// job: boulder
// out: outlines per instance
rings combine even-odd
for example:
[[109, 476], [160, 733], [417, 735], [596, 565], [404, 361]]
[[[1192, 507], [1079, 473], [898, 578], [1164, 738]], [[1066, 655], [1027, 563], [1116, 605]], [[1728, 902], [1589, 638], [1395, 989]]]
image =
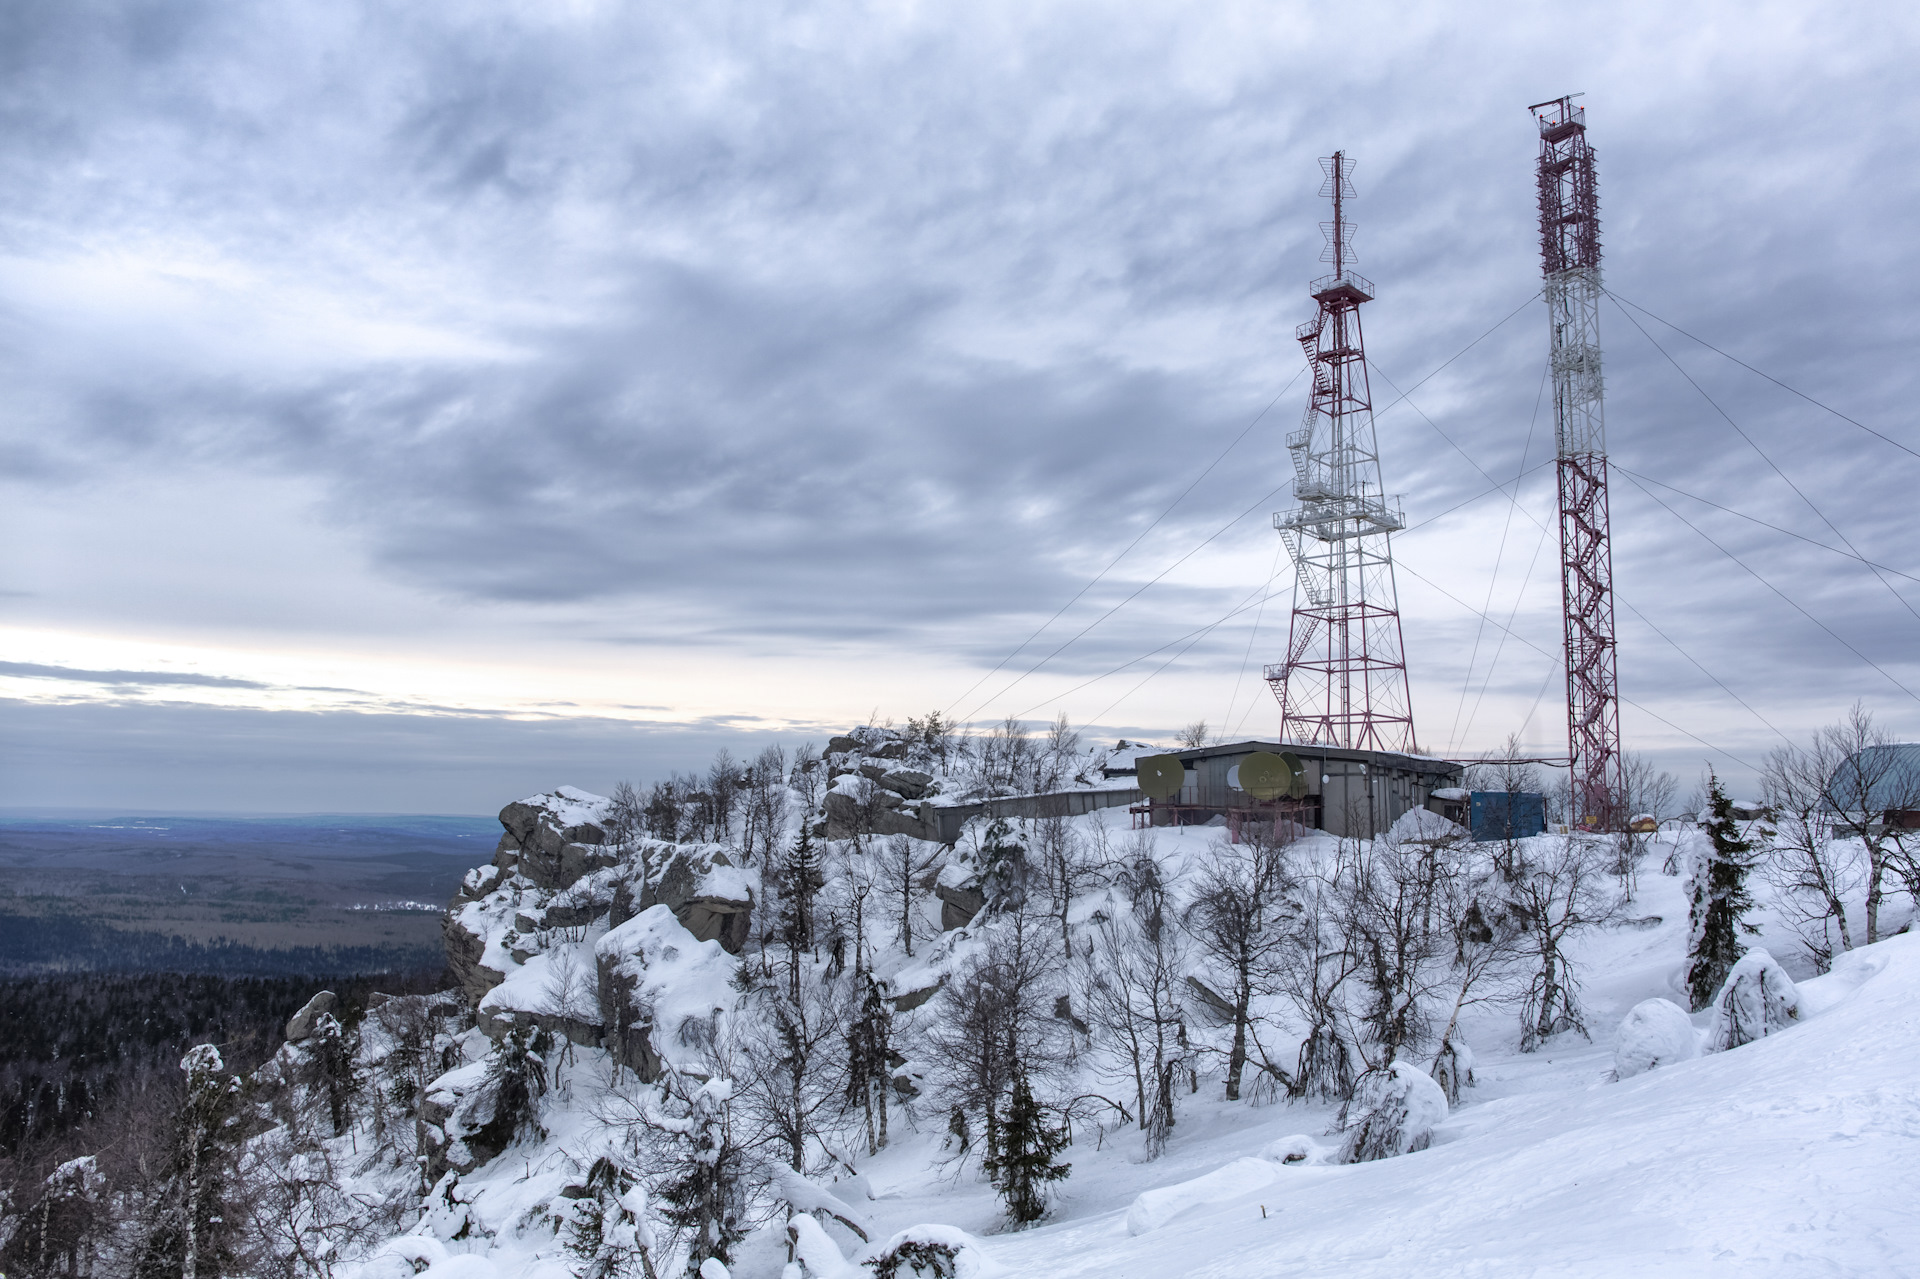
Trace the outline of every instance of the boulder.
[[658, 878], [643, 890], [639, 904], [640, 913], [656, 904], [666, 905], [680, 922], [699, 941], [717, 940], [729, 954], [741, 954], [751, 933], [753, 887], [749, 877], [731, 864], [724, 853], [679, 849], [662, 865]]
[[908, 799], [918, 799], [925, 796], [934, 779], [932, 774], [913, 769], [895, 769], [884, 773], [877, 779], [883, 787]]
[[658, 903], [604, 935], [594, 944], [601, 1021], [609, 1054], [648, 1081], [658, 1077], [666, 1058], [679, 1055], [681, 1068], [694, 1068], [703, 1044], [710, 1046], [720, 1019], [739, 997], [733, 983], [737, 964], [716, 942], [695, 940], [664, 903]]
[[312, 1035], [319, 1018], [323, 1015], [332, 1013], [338, 1005], [338, 999], [334, 992], [323, 990], [315, 995], [286, 1022], [284, 1037], [289, 1044], [303, 1041]]
[[464, 922], [464, 910], [450, 910], [442, 921], [443, 939], [449, 974], [461, 991], [468, 1006], [476, 1007], [485, 994], [504, 980], [505, 974], [481, 963], [486, 951], [486, 939], [474, 931]]
[[516, 848], [517, 869], [542, 888], [553, 890], [564, 888], [599, 865], [612, 864], [612, 850], [597, 852], [608, 842], [604, 820], [610, 801], [571, 787], [564, 788], [507, 805], [498, 817]]
[[979, 878], [963, 865], [948, 865], [935, 883], [934, 892], [942, 904], [942, 930], [947, 931], [966, 926], [985, 907], [986, 901]]

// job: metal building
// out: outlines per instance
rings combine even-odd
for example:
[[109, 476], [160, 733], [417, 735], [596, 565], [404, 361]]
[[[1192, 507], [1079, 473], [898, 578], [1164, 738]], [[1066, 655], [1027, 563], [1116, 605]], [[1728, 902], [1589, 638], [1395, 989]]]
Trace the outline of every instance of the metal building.
[[[1232, 829], [1247, 821], [1271, 821], [1278, 817], [1339, 836], [1369, 837], [1383, 833], [1408, 809], [1426, 807], [1433, 791], [1459, 785], [1463, 766], [1448, 761], [1400, 753], [1266, 741], [1248, 741], [1166, 752], [1181, 759], [1187, 778], [1178, 793], [1165, 799], [1148, 799], [1132, 810], [1157, 825], [1206, 824], [1218, 816]], [[1237, 775], [1240, 764], [1257, 753], [1294, 756], [1304, 767], [1304, 795], [1296, 799], [1260, 801], [1240, 788]]]

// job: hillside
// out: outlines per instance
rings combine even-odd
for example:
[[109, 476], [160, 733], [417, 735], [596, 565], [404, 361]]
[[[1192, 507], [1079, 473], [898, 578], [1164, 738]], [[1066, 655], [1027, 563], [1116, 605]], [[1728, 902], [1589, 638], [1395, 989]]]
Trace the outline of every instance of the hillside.
[[[247, 1272], [363, 1279], [533, 1279], [700, 1273], [705, 1279], [866, 1279], [915, 1273], [985, 1276], [1679, 1274], [1899, 1274], [1920, 1263], [1900, 1185], [1919, 1152], [1920, 941], [1904, 934], [1843, 954], [1823, 976], [1783, 930], [1763, 889], [1748, 953], [1711, 1006], [1692, 1014], [1644, 1000], [1685, 1000], [1690, 894], [1711, 851], [1705, 834], [1677, 828], [1643, 842], [1630, 898], [1617, 844], [1555, 836], [1476, 846], [1429, 814], [1368, 842], [1198, 826], [1137, 829], [1125, 806], [1069, 817], [971, 821], [955, 848], [820, 818], [819, 797], [851, 775], [943, 774], [908, 743], [863, 774], [870, 737], [804, 770], [764, 757], [741, 775], [734, 804], [688, 789], [666, 808], [564, 788], [506, 806], [495, 861], [470, 873], [444, 919], [454, 991], [371, 1001], [362, 1021], [342, 1023], [322, 998], [288, 1025], [288, 1044], [241, 1088], [227, 1089], [217, 1060], [189, 1057], [188, 1095], [208, 1098], [196, 1149], [233, 1169], [203, 1230]], [[159, 1264], [180, 1236], [126, 1222], [88, 1238], [92, 1256]], [[1555, 911], [1591, 920], [1566, 928], [1544, 996], [1532, 937]], [[1235, 978], [1233, 903], [1256, 899], [1258, 953]], [[1616, 1059], [1616, 1031], [1631, 1010], [1666, 1027]], [[142, 1190], [152, 1221], [180, 1185]], [[8, 1273], [35, 1271], [17, 1232]]]

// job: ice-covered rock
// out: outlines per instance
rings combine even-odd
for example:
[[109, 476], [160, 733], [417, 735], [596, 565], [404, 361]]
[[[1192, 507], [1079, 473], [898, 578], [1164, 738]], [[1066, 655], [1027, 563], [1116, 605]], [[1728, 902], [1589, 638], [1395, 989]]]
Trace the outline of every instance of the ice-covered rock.
[[1786, 1029], [1797, 1021], [1799, 1014], [1799, 995], [1791, 979], [1767, 951], [1758, 947], [1749, 949], [1734, 965], [1713, 1002], [1713, 1017], [1705, 1036], [1706, 1051], [1724, 1051]]
[[1358, 1163], [1424, 1150], [1430, 1142], [1432, 1129], [1449, 1113], [1446, 1096], [1437, 1081], [1408, 1061], [1396, 1061], [1389, 1070], [1370, 1071], [1361, 1078], [1349, 1108], [1347, 1129], [1336, 1163]]
[[1617, 1035], [1614, 1058], [1616, 1079], [1628, 1079], [1658, 1067], [1700, 1056], [1699, 1035], [1686, 1011], [1665, 998], [1652, 998], [1635, 1005], [1623, 1020]]

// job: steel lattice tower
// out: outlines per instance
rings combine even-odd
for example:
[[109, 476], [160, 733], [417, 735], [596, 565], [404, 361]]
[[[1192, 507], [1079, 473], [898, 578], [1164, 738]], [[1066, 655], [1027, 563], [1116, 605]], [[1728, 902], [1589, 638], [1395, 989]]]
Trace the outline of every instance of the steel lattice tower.
[[1572, 808], [1573, 821], [1588, 828], [1609, 829], [1618, 824], [1622, 781], [1604, 414], [1604, 391], [1598, 321], [1601, 286], [1599, 226], [1594, 154], [1587, 141], [1584, 110], [1567, 97], [1531, 106], [1539, 127], [1538, 199], [1546, 299], [1549, 313], [1557, 448]]
[[1372, 283], [1354, 272], [1345, 202], [1355, 195], [1350, 178], [1353, 163], [1338, 153], [1320, 162], [1327, 177], [1320, 195], [1332, 197], [1334, 220], [1321, 226], [1328, 242], [1322, 256], [1334, 269], [1309, 286], [1319, 313], [1295, 332], [1313, 368], [1313, 392], [1302, 426], [1287, 438], [1295, 469], [1296, 507], [1273, 517], [1296, 566], [1295, 598], [1286, 661], [1265, 667], [1265, 676], [1283, 706], [1282, 737], [1290, 741], [1363, 749], [1410, 751], [1415, 744], [1389, 535], [1405, 526], [1400, 510], [1383, 492], [1359, 307], [1376, 295]]

